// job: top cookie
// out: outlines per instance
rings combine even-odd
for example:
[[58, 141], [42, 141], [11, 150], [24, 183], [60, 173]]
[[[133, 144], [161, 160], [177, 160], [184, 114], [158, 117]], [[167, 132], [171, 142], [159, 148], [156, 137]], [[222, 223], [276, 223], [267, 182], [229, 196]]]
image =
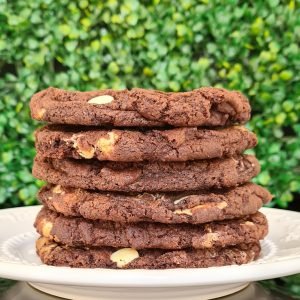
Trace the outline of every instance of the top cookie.
[[242, 124], [249, 120], [251, 108], [247, 98], [237, 91], [229, 91], [224, 89], [208, 87], [199, 88], [189, 92], [179, 92], [175, 93], [135, 88], [131, 90], [105, 90], [84, 92], [74, 91], [67, 91], [51, 87], [35, 94], [32, 98], [30, 105], [32, 118], [57, 124], [91, 125], [98, 126], [108, 125], [117, 126], [133, 126], [156, 127], [168, 125], [177, 126], [222, 126], [236, 124]]

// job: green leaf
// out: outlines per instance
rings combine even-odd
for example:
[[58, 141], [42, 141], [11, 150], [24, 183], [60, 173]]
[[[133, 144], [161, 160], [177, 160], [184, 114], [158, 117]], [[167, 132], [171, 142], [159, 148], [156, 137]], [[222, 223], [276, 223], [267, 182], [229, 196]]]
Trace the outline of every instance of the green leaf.
[[292, 71], [287, 70], [283, 70], [285, 71], [282, 71], [279, 75], [282, 80], [287, 81], [288, 81], [293, 78], [294, 75]]
[[58, 28], [61, 33], [66, 36], [70, 34], [72, 30], [71, 31], [71, 27], [67, 24], [63, 24], [58, 27]]

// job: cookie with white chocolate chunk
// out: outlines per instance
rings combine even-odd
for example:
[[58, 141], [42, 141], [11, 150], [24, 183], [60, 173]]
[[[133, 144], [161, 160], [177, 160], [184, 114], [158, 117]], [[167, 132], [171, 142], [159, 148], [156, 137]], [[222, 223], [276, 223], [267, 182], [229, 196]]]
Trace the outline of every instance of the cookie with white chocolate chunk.
[[51, 87], [34, 94], [30, 103], [31, 115], [33, 119], [44, 121], [56, 124], [91, 125], [100, 126], [106, 125], [118, 126], [135, 126], [154, 127], [170, 125], [178, 127], [181, 126], [222, 126], [236, 124], [243, 124], [249, 120], [250, 116], [250, 105], [246, 97], [236, 91], [229, 91], [221, 88], [205, 87], [187, 92], [166, 92], [136, 88], [129, 90], [105, 90], [84, 92], [74, 91], [68, 91]]
[[187, 127], [172, 129], [167, 129], [153, 130], [155, 129], [142, 130], [118, 129], [106, 130], [98, 128], [57, 125], [48, 125], [36, 131], [35, 136], [35, 145], [38, 153], [44, 157], [59, 158], [91, 159], [129, 162], [148, 161], [179, 161], [196, 160], [234, 156], [241, 153], [247, 149], [253, 148], [257, 142], [255, 134], [240, 126], [233, 126], [228, 128], [218, 129], [201, 129], [194, 127]]
[[168, 250], [156, 249], [146, 249], [138, 250], [131, 248], [113, 248], [109, 247], [93, 248], [86, 248], [70, 247], [55, 242], [45, 237], [40, 237], [36, 243], [37, 253], [44, 264], [56, 266], [66, 266], [80, 268], [140, 269], [157, 269], [180, 268], [203, 268], [217, 266], [221, 266], [237, 264], [238, 265], [248, 263], [258, 258], [260, 251], [260, 246], [259, 242], [247, 244], [242, 244], [223, 248], [199, 249]]
[[140, 221], [167, 223], [186, 223], [199, 224], [214, 221], [237, 218], [254, 213], [264, 204], [268, 203], [272, 199], [272, 195], [263, 187], [250, 183], [244, 185], [229, 189], [220, 190], [172, 193], [127, 193], [100, 192], [69, 187], [65, 187], [49, 184], [41, 189], [37, 196], [39, 201], [49, 209], [67, 216], [74, 217], [82, 217], [87, 219], [98, 220], [122, 222], [142, 222]]
[[35, 226], [39, 234], [62, 244], [70, 246], [95, 247], [104, 247], [102, 246], [142, 249], [156, 248], [172, 250], [190, 248], [200, 249], [218, 247], [224, 247], [244, 243], [252, 243], [264, 238], [268, 231], [267, 221], [264, 215], [258, 212], [252, 215], [238, 219], [207, 223], [198, 225], [186, 224], [167, 224], [146, 222], [130, 223], [125, 223], [106, 221], [93, 221], [77, 217], [65, 217], [47, 209], [43, 208], [38, 215], [35, 222]]

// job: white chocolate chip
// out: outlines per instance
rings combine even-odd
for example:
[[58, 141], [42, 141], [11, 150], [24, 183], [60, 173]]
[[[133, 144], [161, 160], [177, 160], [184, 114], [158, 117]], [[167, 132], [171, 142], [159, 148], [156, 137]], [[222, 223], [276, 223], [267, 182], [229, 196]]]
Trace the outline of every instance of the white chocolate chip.
[[34, 116], [37, 120], [41, 120], [43, 117], [46, 111], [44, 108], [40, 108], [42, 109], [38, 110]]
[[52, 190], [53, 193], [58, 194], [64, 194], [64, 191], [62, 190], [60, 185], [56, 185]]
[[95, 149], [92, 147], [91, 147], [87, 150], [88, 149], [84, 149], [78, 148], [78, 154], [82, 157], [87, 158], [85, 159], [90, 159], [94, 157]]
[[175, 210], [174, 213], [175, 214], [179, 215], [183, 214], [187, 215], [191, 215], [193, 214], [191, 209], [177, 209], [179, 210]]
[[51, 231], [53, 227], [53, 224], [50, 222], [44, 219], [42, 222], [42, 235], [47, 238], [51, 237]]
[[178, 209], [174, 211], [174, 213], [180, 215], [180, 214], [193, 215], [193, 213], [197, 210], [202, 209], [213, 208], [215, 207], [219, 209], [223, 209], [223, 208], [227, 207], [227, 203], [224, 201], [221, 202], [216, 204], [214, 203], [208, 203], [200, 205], [187, 209]]
[[208, 208], [212, 206], [210, 203], [205, 204], [200, 205], [187, 209], [179, 209], [174, 211], [175, 214], [180, 214], [193, 215], [193, 212], [196, 210], [203, 208]]
[[249, 131], [243, 126], [239, 125], [236, 125], [232, 127], [242, 131], [247, 131], [245, 132]]
[[250, 221], [246, 221], [246, 222], [241, 225], [251, 226], [254, 226], [255, 224], [254, 223]]
[[203, 240], [202, 245], [206, 248], [211, 248], [213, 246], [213, 242], [218, 241], [219, 239], [219, 234], [217, 233], [207, 233], [203, 236]]
[[175, 206], [176, 205], [182, 201], [188, 198], [189, 197], [191, 196], [186, 196], [184, 197], [183, 197], [174, 201]]
[[110, 255], [110, 260], [116, 263], [118, 268], [121, 268], [125, 266], [129, 263], [133, 261], [135, 259], [139, 257], [139, 254], [137, 250], [132, 248], [125, 248], [118, 250]]
[[83, 148], [81, 144], [80, 146], [78, 143], [78, 141], [82, 135], [83, 134], [73, 134], [71, 138], [67, 140], [66, 141], [66, 142], [70, 141], [73, 143], [72, 147], [77, 150], [77, 153], [82, 157], [87, 158], [85, 159], [90, 159], [94, 157], [95, 149], [93, 146], [89, 145], [86, 146], [88, 147]]
[[111, 103], [114, 99], [112, 96], [108, 95], [100, 95], [102, 96], [98, 96], [93, 98], [89, 100], [88, 101], [87, 103], [91, 104], [102, 105]]
[[109, 132], [108, 134], [108, 138], [100, 138], [97, 143], [97, 146], [101, 152], [105, 155], [109, 155], [112, 151], [115, 144], [119, 137], [116, 133], [112, 132]]
[[40, 237], [36, 242], [36, 246], [37, 250], [39, 250], [47, 244], [48, 240], [48, 239], [44, 237]]
[[226, 207], [227, 207], [227, 203], [224, 201], [223, 201], [219, 203], [207, 203], [190, 208], [192, 209], [192, 211], [200, 209], [204, 209], [215, 208], [222, 209]]
[[226, 202], [227, 201], [223, 201], [219, 203], [215, 206], [218, 207], [216, 208], [223, 209], [228, 206]]
[[36, 245], [37, 252], [38, 250], [41, 255], [46, 255], [50, 253], [53, 249], [57, 247], [58, 246], [54, 243], [49, 243], [49, 242], [48, 238], [41, 237], [37, 240]]

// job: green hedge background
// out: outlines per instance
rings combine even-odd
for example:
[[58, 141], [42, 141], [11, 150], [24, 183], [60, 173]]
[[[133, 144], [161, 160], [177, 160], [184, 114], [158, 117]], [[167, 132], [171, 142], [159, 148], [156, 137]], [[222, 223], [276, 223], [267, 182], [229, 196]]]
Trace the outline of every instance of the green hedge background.
[[173, 1], [139, 1], [135, 0], [121, 1], [114, 0], [102, 1], [83, 0], [77, 1], [62, 0], [10, 1], [0, 0], [0, 133], [1, 137], [0, 188], [0, 207], [35, 204], [35, 194], [40, 184], [31, 175], [31, 165], [34, 154], [32, 133], [37, 124], [30, 119], [28, 105], [31, 94], [48, 86], [84, 90], [108, 88], [143, 87], [172, 91], [187, 90], [209, 85], [241, 90], [250, 98], [253, 109], [253, 117], [248, 126], [259, 135], [259, 146], [254, 150], [261, 163], [262, 173], [254, 180], [270, 189], [275, 196], [272, 204], [286, 208], [300, 191], [300, 86], [299, 82], [300, 60], [299, 47], [300, 33], [299, 2], [271, 0], [267, 1], [204, 1], [191, 0]]
[[254, 1], [221, 0], [141, 1], [134, 0], [122, 1], [112, 0], [104, 1], [82, 0], [78, 1], [60, 0], [11, 1], [0, 0], [0, 176], [0, 208], [36, 204], [35, 194], [42, 183], [31, 176], [31, 167], [34, 153], [32, 132], [38, 125], [30, 119], [28, 105], [31, 94], [49, 86], [71, 89], [88, 90], [94, 89], [135, 87], [155, 88], [168, 91], [183, 91], [209, 85], [240, 90], [250, 98], [254, 115], [248, 126], [259, 135], [259, 145], [254, 151], [261, 163], [262, 171], [255, 181], [271, 190], [275, 196], [272, 206], [297, 209], [296, 201], [289, 205], [300, 194], [300, 86], [299, 82], [300, 64], [299, 40], [300, 34], [299, 1], [260, 0]]

